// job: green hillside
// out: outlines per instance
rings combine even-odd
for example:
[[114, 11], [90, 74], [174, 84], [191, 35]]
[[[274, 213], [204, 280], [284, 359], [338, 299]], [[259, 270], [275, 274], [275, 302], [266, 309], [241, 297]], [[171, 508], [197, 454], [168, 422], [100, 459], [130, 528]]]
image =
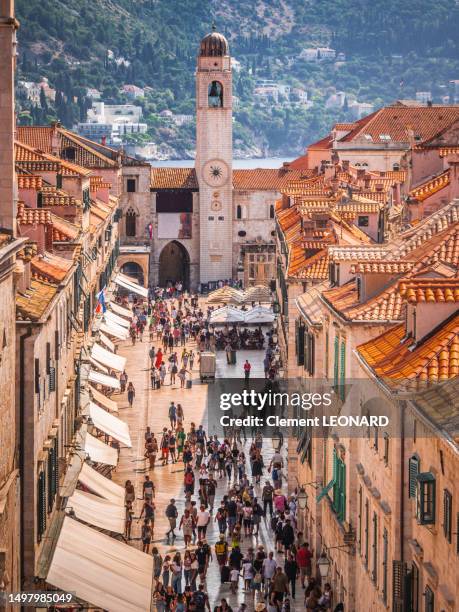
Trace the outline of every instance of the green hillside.
[[[322, 136], [333, 122], [351, 119], [353, 101], [366, 102], [379, 106], [399, 98], [413, 98], [417, 91], [430, 91], [435, 102], [452, 95], [449, 81], [459, 78], [459, 8], [454, 0], [406, 0], [402, 2], [391, 0], [243, 0], [91, 0], [17, 0], [17, 14], [21, 24], [19, 32], [19, 79], [35, 82], [46, 76], [57, 93], [55, 104], [44, 99], [34, 106], [21, 94], [18, 99], [20, 121], [40, 123], [56, 117], [69, 127], [79, 120], [84, 120], [90, 103], [85, 97], [88, 86], [100, 90], [105, 102], [122, 102], [126, 100], [118, 88], [127, 83], [150, 88], [146, 96], [135, 102], [142, 105], [149, 132], [148, 136], [135, 138], [167, 143], [180, 157], [193, 149], [194, 125], [174, 126], [158, 113], [167, 109], [175, 113], [190, 114], [194, 113], [194, 73], [197, 49], [201, 37], [209, 31], [213, 20], [230, 41], [231, 54], [241, 63], [241, 71], [234, 74], [234, 90], [239, 99], [234, 129], [236, 147], [249, 154], [255, 147], [269, 153], [296, 154], [308, 143]], [[278, 104], [261, 105], [252, 92], [257, 83], [266, 79], [306, 90], [312, 107], [280, 100]], [[303, 49], [316, 46], [331, 47], [344, 55], [344, 61], [307, 61], [299, 57]], [[330, 98], [337, 90], [346, 93], [344, 104], [338, 108], [330, 104]]]

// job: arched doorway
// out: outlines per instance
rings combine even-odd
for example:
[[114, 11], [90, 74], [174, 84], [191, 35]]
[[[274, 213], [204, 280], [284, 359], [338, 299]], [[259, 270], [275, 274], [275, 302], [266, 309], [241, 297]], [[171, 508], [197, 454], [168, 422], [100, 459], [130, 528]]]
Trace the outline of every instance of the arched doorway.
[[180, 243], [176, 241], [170, 241], [163, 249], [159, 258], [159, 286], [164, 287], [179, 281], [183, 284], [185, 289], [189, 289], [189, 282], [190, 260], [189, 255], [185, 247]]
[[127, 262], [122, 265], [121, 270], [122, 273], [132, 277], [138, 281], [141, 286], [144, 286], [144, 275], [142, 267], [138, 263], [134, 262]]

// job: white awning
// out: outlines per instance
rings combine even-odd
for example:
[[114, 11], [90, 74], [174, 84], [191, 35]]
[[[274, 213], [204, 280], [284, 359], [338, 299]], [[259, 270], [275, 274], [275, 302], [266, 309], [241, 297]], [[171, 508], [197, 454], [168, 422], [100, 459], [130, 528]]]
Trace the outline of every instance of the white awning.
[[129, 328], [131, 323], [124, 318], [123, 318], [108, 310], [103, 314], [105, 321], [109, 323], [113, 323], [124, 328]]
[[46, 581], [64, 592], [75, 592], [78, 598], [91, 604], [96, 607], [113, 612], [137, 612], [150, 609], [153, 565], [153, 558], [137, 549], [97, 531], [66, 516], [59, 536]]
[[119, 272], [117, 276], [121, 279], [128, 283], [136, 285], [140, 284], [139, 283], [138, 279], [135, 278], [125, 274], [121, 272]]
[[89, 390], [93, 400], [98, 403], [102, 406], [114, 412], [118, 412], [118, 404], [93, 387], [92, 385], [89, 385]]
[[131, 310], [121, 306], [115, 302], [110, 302], [109, 306], [110, 308], [114, 313], [127, 318], [132, 319], [134, 315], [132, 311]]
[[100, 528], [117, 533], [124, 533], [124, 529], [125, 509], [123, 504], [116, 504], [91, 493], [84, 492], [76, 488], [73, 494], [70, 498], [69, 496], [66, 508], [71, 508], [74, 512], [76, 517], [80, 520]]
[[91, 353], [91, 357], [97, 361], [112, 369], [122, 372], [126, 365], [126, 358], [112, 353], [104, 348], [99, 344], [95, 343], [92, 348]]
[[125, 492], [124, 488], [107, 478], [91, 467], [87, 463], [83, 463], [78, 479], [81, 484], [92, 492], [111, 502], [124, 507], [124, 502]]
[[114, 377], [94, 371], [95, 370], [89, 370], [88, 380], [102, 385], [108, 387], [119, 390], [120, 388], [120, 383], [118, 379]]
[[115, 283], [131, 292], [136, 293], [143, 297], [147, 298], [148, 296], [148, 291], [146, 288], [142, 287], [139, 285], [135, 285], [127, 282], [117, 276], [114, 280]]
[[129, 336], [128, 330], [125, 328], [115, 324], [101, 321], [100, 330], [121, 340], [126, 340]]
[[110, 351], [115, 352], [116, 347], [114, 343], [106, 336], [101, 332], [99, 332], [99, 336], [100, 342], [106, 346]]
[[89, 403], [89, 414], [95, 427], [101, 431], [117, 440], [126, 446], [132, 447], [132, 445], [128, 426], [125, 422], [109, 413], [92, 402]]
[[244, 312], [240, 310], [230, 306], [225, 306], [211, 313], [209, 321], [210, 324], [222, 323], [243, 322], [244, 320]]
[[264, 307], [259, 305], [245, 312], [244, 321], [249, 324], [264, 323], [272, 322], [275, 320], [275, 316], [273, 312], [270, 308]]
[[91, 356], [89, 359], [90, 363], [101, 372], [107, 375], [109, 374], [109, 370], [103, 365], [96, 360]]
[[116, 466], [118, 462], [118, 452], [116, 448], [111, 447], [95, 437], [88, 433], [86, 433], [84, 445], [84, 449], [91, 460], [97, 463], [103, 463], [112, 466]]

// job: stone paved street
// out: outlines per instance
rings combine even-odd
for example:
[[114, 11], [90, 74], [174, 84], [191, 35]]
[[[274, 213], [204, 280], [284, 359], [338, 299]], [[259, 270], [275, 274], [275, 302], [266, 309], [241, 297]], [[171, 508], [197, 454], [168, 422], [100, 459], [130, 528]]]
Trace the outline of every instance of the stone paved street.
[[[140, 500], [144, 475], [149, 472], [156, 486], [156, 518], [152, 546], [157, 546], [162, 555], [171, 550], [180, 550], [183, 558], [184, 546], [182, 533], [177, 530], [178, 536], [172, 548], [165, 539], [165, 533], [169, 527], [164, 511], [171, 497], [176, 499], [180, 520], [184, 504], [182, 463], [169, 464], [165, 467], [158, 465], [150, 472], [146, 471], [146, 464], [143, 457], [145, 428], [149, 425], [159, 441], [162, 428], [169, 425], [167, 412], [171, 400], [182, 404], [185, 416], [185, 431], [189, 430], [191, 421], [198, 425], [205, 420], [207, 384], [201, 384], [199, 378], [199, 366], [196, 359], [192, 373], [193, 389], [180, 389], [179, 384], [168, 386], [169, 374], [166, 378], [166, 385], [159, 390], [150, 390], [148, 350], [150, 345], [144, 333], [144, 342], [131, 346], [130, 341], [121, 344], [118, 353], [128, 358], [126, 370], [137, 391], [133, 407], [129, 409], [126, 394], [114, 395], [120, 407], [120, 416], [129, 426], [133, 445], [131, 449], [121, 449], [119, 465], [113, 475], [113, 480], [123, 485], [128, 478], [134, 483], [137, 494], [135, 517], [139, 515], [142, 504]], [[212, 607], [222, 597], [226, 597], [233, 608], [243, 602], [252, 608], [254, 599], [250, 593], [244, 594], [241, 578], [238, 595], [231, 595], [229, 584], [221, 585], [218, 567], [215, 561], [210, 564], [206, 585]], [[237, 355], [237, 365], [227, 366], [225, 353], [221, 350], [217, 355], [217, 377], [240, 377], [243, 373], [243, 364], [246, 358], [252, 363], [252, 377], [263, 377], [263, 351], [239, 351]], [[262, 519], [259, 536], [243, 540], [242, 547], [243, 552], [251, 545], [255, 547], [262, 543], [267, 551], [274, 549], [268, 522]], [[219, 535], [218, 528], [213, 516], [206, 537], [212, 548]], [[140, 533], [141, 524], [134, 520], [131, 545], [141, 548]], [[264, 440], [263, 454], [266, 467], [273, 452], [271, 440]], [[215, 506], [227, 491], [227, 478], [219, 480]], [[266, 478], [262, 478], [261, 486], [256, 486], [255, 491], [259, 495]], [[188, 346], [196, 352], [197, 348], [194, 342]], [[250, 437], [245, 448], [247, 456], [250, 444]], [[270, 476], [265, 469], [265, 476]], [[297, 597], [303, 598], [300, 592]]]

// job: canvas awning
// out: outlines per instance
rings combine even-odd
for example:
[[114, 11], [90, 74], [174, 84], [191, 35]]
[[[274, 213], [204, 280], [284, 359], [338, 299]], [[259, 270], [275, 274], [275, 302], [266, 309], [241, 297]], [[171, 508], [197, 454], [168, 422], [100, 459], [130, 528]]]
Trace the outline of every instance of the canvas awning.
[[110, 351], [115, 352], [115, 344], [104, 334], [100, 332], [99, 335], [100, 342], [106, 346]]
[[109, 374], [109, 370], [103, 365], [96, 360], [91, 356], [89, 359], [90, 363], [101, 372], [107, 375]]
[[107, 350], [97, 343], [95, 343], [92, 348], [91, 353], [91, 357], [100, 363], [112, 369], [122, 372], [126, 365], [126, 358], [115, 354]]
[[107, 310], [103, 315], [106, 321], [110, 323], [113, 323], [124, 328], [129, 328], [130, 326], [130, 322], [124, 318], [119, 316], [114, 313]]
[[112, 311], [116, 314], [125, 317], [129, 319], [133, 319], [133, 312], [130, 310], [126, 308], [121, 306], [115, 302], [110, 302], [109, 306]]
[[275, 316], [272, 310], [269, 308], [261, 306], [255, 306], [255, 307], [245, 312], [244, 319], [246, 323], [250, 324], [263, 323], [267, 323], [275, 321]]
[[101, 373], [97, 372], [94, 370], [90, 370], [88, 376], [88, 380], [102, 385], [108, 387], [119, 390], [120, 388], [120, 383], [118, 379], [114, 377]]
[[118, 533], [124, 533], [124, 529], [125, 509], [123, 504], [117, 504], [90, 493], [76, 489], [71, 497], [69, 497], [66, 508], [71, 508], [78, 519], [99, 528]]
[[91, 385], [89, 385], [89, 390], [93, 400], [98, 403], [105, 408], [114, 412], [118, 412], [118, 404], [100, 392]]
[[117, 440], [121, 443], [128, 447], [132, 447], [132, 445], [128, 426], [125, 422], [96, 405], [94, 402], [90, 402], [89, 407], [89, 414], [95, 427], [106, 434]]
[[118, 505], [124, 506], [124, 501], [125, 493], [124, 488], [107, 478], [91, 467], [87, 463], [83, 463], [77, 480], [86, 488], [92, 492], [109, 501]]
[[135, 278], [125, 274], [121, 272], [119, 272], [117, 276], [121, 279], [128, 283], [136, 285], [140, 284], [139, 283], [139, 281]]
[[92, 461], [98, 463], [103, 463], [112, 466], [116, 466], [118, 462], [118, 454], [117, 449], [111, 447], [95, 437], [88, 433], [86, 433], [84, 445], [84, 450]]
[[244, 322], [244, 312], [233, 307], [229, 306], [225, 306], [210, 314], [209, 324], [240, 322]]
[[104, 322], [103, 320], [100, 326], [100, 330], [121, 340], [126, 340], [129, 336], [128, 330], [125, 328], [110, 322]]
[[136, 293], [141, 296], [147, 298], [148, 296], [148, 290], [140, 285], [131, 284], [130, 282], [127, 282], [118, 276], [114, 280], [115, 283], [131, 292]]
[[150, 610], [153, 563], [153, 558], [137, 549], [97, 531], [69, 517], [65, 517], [47, 576], [46, 581], [64, 592], [74, 592], [78, 598], [99, 608], [113, 612], [138, 612], [142, 610]]

